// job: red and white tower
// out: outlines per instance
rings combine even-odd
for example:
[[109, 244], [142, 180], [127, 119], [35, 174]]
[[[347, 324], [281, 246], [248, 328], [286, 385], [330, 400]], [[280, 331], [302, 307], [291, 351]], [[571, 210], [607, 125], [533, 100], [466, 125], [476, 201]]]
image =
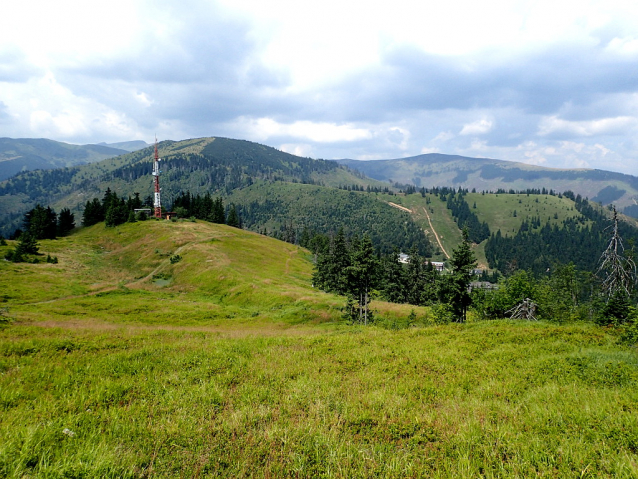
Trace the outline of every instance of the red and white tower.
[[154, 176], [154, 217], [160, 220], [162, 216], [161, 211], [161, 201], [160, 194], [159, 177], [161, 172], [159, 168], [160, 159], [158, 154], [157, 141], [156, 137], [155, 142], [153, 169], [152, 175]]

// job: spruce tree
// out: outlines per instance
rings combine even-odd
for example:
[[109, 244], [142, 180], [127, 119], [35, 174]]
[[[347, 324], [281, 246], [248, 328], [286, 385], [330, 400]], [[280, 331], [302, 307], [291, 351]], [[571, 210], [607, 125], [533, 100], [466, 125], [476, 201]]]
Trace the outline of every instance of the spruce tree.
[[74, 214], [67, 208], [63, 208], [60, 212], [58, 217], [57, 232], [58, 236], [66, 236], [75, 226]]
[[217, 224], [225, 224], [226, 222], [225, 213], [223, 204], [223, 200], [221, 197], [217, 197], [213, 202], [212, 211], [210, 218], [210, 221]]
[[105, 220], [105, 211], [103, 206], [99, 199], [95, 198], [91, 201], [87, 201], [84, 209], [82, 222], [83, 226], [91, 226]]
[[240, 220], [234, 204], [231, 204], [230, 208], [226, 222], [227, 225], [239, 228], [240, 226]]
[[49, 207], [45, 208], [38, 204], [31, 210], [24, 215], [23, 226], [25, 231], [28, 232], [37, 239], [55, 239], [57, 231], [57, 214]]
[[472, 277], [473, 270], [477, 265], [477, 261], [473, 251], [472, 251], [467, 228], [463, 228], [463, 241], [454, 249], [450, 263], [452, 267], [452, 273], [449, 279], [448, 301], [452, 307], [456, 318], [458, 322], [466, 322], [467, 309], [471, 304], [471, 297], [469, 291], [469, 287]]
[[396, 303], [402, 303], [406, 302], [405, 286], [406, 282], [405, 272], [403, 266], [399, 261], [399, 250], [395, 248], [393, 253], [383, 257], [380, 267], [383, 280], [382, 290], [384, 298], [388, 301]]
[[15, 250], [11, 252], [10, 251], [6, 258], [16, 263], [26, 261], [25, 255], [33, 255], [38, 254], [39, 246], [35, 237], [35, 236], [26, 231], [19, 236], [18, 245], [17, 243]]
[[347, 292], [354, 296], [359, 308], [359, 321], [367, 325], [371, 317], [369, 310], [370, 294], [371, 290], [376, 287], [377, 281], [378, 260], [375, 255], [373, 246], [369, 236], [366, 233], [363, 238], [353, 250], [351, 257], [351, 264], [346, 270]]

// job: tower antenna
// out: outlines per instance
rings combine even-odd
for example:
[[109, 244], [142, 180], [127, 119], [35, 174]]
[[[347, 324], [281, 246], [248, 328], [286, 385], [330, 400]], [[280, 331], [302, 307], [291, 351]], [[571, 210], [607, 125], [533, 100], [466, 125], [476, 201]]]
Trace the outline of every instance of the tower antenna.
[[160, 160], [158, 153], [157, 140], [156, 136], [155, 141], [154, 155], [153, 170], [152, 174], [154, 177], [154, 217], [160, 220], [162, 216], [161, 211], [161, 202], [159, 181], [159, 177], [161, 172], [159, 168], [159, 164]]

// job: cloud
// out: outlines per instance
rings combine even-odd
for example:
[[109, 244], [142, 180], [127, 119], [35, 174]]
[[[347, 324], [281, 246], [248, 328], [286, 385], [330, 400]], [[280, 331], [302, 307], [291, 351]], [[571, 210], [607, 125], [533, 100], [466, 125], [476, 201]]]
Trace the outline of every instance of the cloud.
[[0, 82], [24, 82], [39, 73], [40, 69], [29, 63], [25, 54], [16, 47], [9, 45], [0, 50]]
[[251, 129], [251, 136], [265, 140], [272, 138], [286, 137], [309, 140], [319, 143], [350, 142], [369, 138], [373, 135], [369, 130], [362, 128], [357, 128], [349, 124], [344, 124], [316, 123], [308, 121], [301, 121], [288, 124], [280, 123], [270, 118], [259, 118], [261, 119], [244, 121], [244, 128]]
[[[261, 141], [288, 151], [328, 158], [392, 158], [414, 155], [424, 151], [485, 156], [553, 165], [586, 164], [637, 172], [632, 160], [638, 156], [638, 45], [638, 8], [629, 2], [587, 1], [576, 8], [566, 4], [488, 0], [488, 5], [460, 0], [427, 5], [415, 0], [398, 0], [393, 9], [373, 9], [361, 3], [332, 0], [314, 4], [275, 0], [266, 3], [253, 0], [114, 0], [107, 4], [91, 5], [74, 0], [61, 0], [52, 5], [26, 0], [12, 3], [0, 20], [0, 117], [5, 135], [44, 136], [75, 142], [119, 141], [134, 138], [184, 138], [215, 135]], [[38, 17], [29, 14], [40, 3]]]
[[559, 118], [556, 116], [550, 116], [542, 119], [539, 125], [538, 135], [542, 136], [577, 137], [588, 137], [600, 135], [618, 135], [627, 134], [631, 129], [636, 127], [638, 120], [635, 118], [624, 116], [613, 118], [608, 118], [586, 121], [570, 121]]
[[484, 118], [468, 124], [465, 124], [459, 134], [462, 135], [481, 135], [487, 133], [492, 130], [493, 125], [493, 121], [488, 119]]

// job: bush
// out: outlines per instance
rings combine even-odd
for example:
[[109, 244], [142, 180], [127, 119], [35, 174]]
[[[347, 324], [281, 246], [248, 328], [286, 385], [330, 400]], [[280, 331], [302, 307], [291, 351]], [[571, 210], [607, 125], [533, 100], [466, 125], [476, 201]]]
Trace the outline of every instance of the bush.
[[631, 305], [628, 295], [623, 291], [619, 290], [612, 296], [602, 308], [601, 315], [597, 318], [597, 322], [602, 325], [618, 325], [628, 323], [630, 317], [635, 310]]
[[175, 264], [179, 262], [182, 258], [181, 255], [177, 254], [170, 257], [170, 262], [171, 264]]
[[445, 303], [437, 303], [432, 306], [432, 311], [433, 317], [435, 324], [449, 324], [455, 320], [454, 310], [449, 304]]

